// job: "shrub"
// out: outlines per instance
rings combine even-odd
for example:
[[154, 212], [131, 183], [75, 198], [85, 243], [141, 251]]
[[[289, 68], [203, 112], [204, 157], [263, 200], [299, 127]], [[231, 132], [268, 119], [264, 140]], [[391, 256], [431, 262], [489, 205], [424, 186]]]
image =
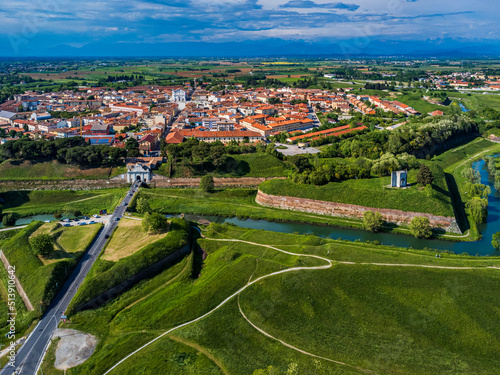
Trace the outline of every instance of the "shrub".
[[146, 213], [146, 214], [142, 222], [143, 229], [147, 232], [156, 233], [160, 233], [166, 230], [168, 222], [166, 217], [162, 214], [158, 213]]
[[207, 192], [209, 192], [213, 190], [215, 186], [214, 180], [212, 176], [208, 175], [206, 175], [201, 178], [199, 188], [204, 191]]
[[383, 222], [382, 215], [377, 211], [378, 212], [369, 211], [365, 211], [363, 214], [363, 222], [365, 229], [370, 230], [368, 231], [376, 232], [380, 230], [383, 224]]
[[16, 222], [16, 221], [19, 217], [20, 216], [14, 213], [7, 213], [9, 214], [5, 214], [2, 219], [2, 224], [5, 226], [14, 226]]
[[417, 216], [411, 220], [410, 227], [410, 229], [413, 235], [417, 238], [428, 238], [432, 236], [432, 232], [429, 218], [425, 217]]
[[417, 174], [417, 183], [423, 186], [426, 186], [433, 183], [434, 177], [430, 169], [427, 165], [423, 164], [422, 164], [419, 169], [418, 173]]
[[495, 233], [494, 233], [492, 237], [492, 245], [495, 249], [496, 250], [500, 250], [500, 231]]
[[52, 237], [48, 234], [40, 234], [30, 239], [30, 243], [32, 250], [35, 255], [40, 255], [44, 257], [50, 256], [54, 250], [54, 246]]

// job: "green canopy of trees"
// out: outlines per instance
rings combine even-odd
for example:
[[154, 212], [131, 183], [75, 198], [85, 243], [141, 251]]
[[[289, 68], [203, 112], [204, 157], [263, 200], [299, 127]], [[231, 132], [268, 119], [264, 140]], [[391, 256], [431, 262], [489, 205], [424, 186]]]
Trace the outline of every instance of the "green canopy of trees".
[[30, 243], [32, 250], [35, 255], [40, 255], [44, 257], [50, 256], [54, 250], [54, 246], [52, 237], [48, 234], [40, 234], [30, 239]]
[[429, 218], [420, 216], [415, 216], [411, 221], [410, 226], [410, 230], [413, 235], [417, 238], [428, 238], [432, 236], [432, 232]]

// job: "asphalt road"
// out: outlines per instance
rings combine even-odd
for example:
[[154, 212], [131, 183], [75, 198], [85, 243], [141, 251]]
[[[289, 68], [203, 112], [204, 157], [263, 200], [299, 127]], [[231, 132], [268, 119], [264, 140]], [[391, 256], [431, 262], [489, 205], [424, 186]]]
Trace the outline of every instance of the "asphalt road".
[[138, 189], [133, 184], [130, 190], [124, 199], [115, 210], [101, 232], [100, 232], [87, 252], [82, 258], [74, 271], [71, 275], [42, 318], [18, 352], [15, 359], [15, 366], [7, 366], [0, 371], [0, 375], [35, 375], [38, 370], [51, 338], [61, 319], [61, 315], [64, 313], [82, 282], [103, 248], [107, 240], [106, 235], [111, 233], [118, 224], [117, 218], [121, 218], [132, 198], [129, 194], [135, 194]]

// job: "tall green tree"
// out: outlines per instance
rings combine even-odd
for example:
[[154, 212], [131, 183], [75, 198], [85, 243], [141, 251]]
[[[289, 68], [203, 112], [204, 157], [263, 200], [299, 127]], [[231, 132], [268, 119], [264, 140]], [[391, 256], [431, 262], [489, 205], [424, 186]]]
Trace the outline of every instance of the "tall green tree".
[[136, 211], [141, 214], [145, 214], [151, 212], [151, 208], [149, 202], [147, 198], [140, 196], [137, 200], [136, 207]]
[[494, 233], [492, 237], [492, 245], [496, 250], [500, 250], [500, 231], [495, 233]]
[[147, 232], [154, 233], [160, 233], [166, 231], [168, 223], [168, 221], [164, 214], [156, 213], [146, 213], [144, 218], [142, 222], [143, 229]]
[[432, 232], [429, 218], [420, 216], [416, 216], [411, 220], [410, 227], [411, 233], [417, 238], [428, 238], [432, 236]]
[[44, 257], [50, 256], [54, 250], [54, 246], [52, 237], [48, 234], [40, 234], [30, 239], [30, 243], [32, 250], [35, 255], [40, 255]]
[[485, 222], [488, 213], [487, 208], [488, 210], [488, 199], [478, 197], [474, 197], [467, 202], [467, 207], [469, 208], [472, 219], [478, 224]]
[[426, 164], [422, 164], [419, 169], [418, 173], [417, 174], [417, 183], [423, 186], [426, 186], [433, 183], [434, 177], [430, 169]]
[[213, 190], [215, 186], [214, 180], [212, 176], [210, 175], [206, 175], [201, 178], [199, 188], [204, 191], [207, 192], [209, 192]]
[[378, 232], [382, 228], [383, 222], [382, 215], [377, 211], [378, 212], [369, 211], [365, 211], [363, 214], [363, 222], [365, 229], [366, 229], [373, 232]]

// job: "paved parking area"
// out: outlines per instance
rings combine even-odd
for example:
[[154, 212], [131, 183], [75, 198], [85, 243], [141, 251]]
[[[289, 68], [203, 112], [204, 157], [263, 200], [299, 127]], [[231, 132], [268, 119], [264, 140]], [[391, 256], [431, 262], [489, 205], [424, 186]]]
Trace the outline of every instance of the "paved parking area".
[[111, 216], [112, 215], [103, 215], [96, 218], [91, 216], [90, 215], [89, 219], [79, 219], [78, 221], [72, 220], [68, 222], [60, 221], [58, 221], [58, 223], [64, 226], [68, 226], [87, 225], [97, 223], [101, 223], [105, 224], [110, 220]]
[[276, 150], [284, 155], [289, 156], [297, 155], [302, 154], [315, 154], [320, 152], [320, 150], [312, 147], [300, 148], [296, 145], [292, 145], [276, 143], [276, 147], [281, 145], [287, 147], [287, 149], [276, 149]]

